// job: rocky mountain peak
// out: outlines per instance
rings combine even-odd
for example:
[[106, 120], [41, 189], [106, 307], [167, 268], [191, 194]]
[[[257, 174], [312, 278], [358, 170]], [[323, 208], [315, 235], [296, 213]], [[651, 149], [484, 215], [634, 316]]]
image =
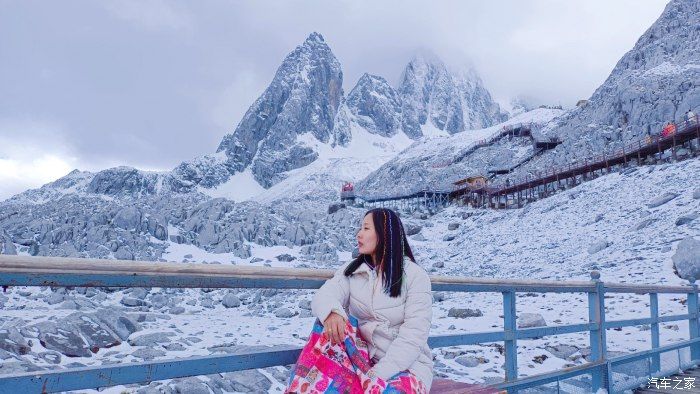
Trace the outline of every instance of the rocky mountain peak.
[[324, 44], [325, 46], [325, 41], [323, 37], [320, 33], [316, 32], [312, 32], [305, 40], [303, 45], [308, 46], [319, 44]]
[[422, 52], [412, 58], [405, 68], [400, 79], [398, 91], [402, 101], [402, 123], [404, 131], [412, 138], [418, 138], [423, 134], [422, 126], [434, 127], [452, 134], [466, 130], [482, 128], [501, 122], [506, 118], [483, 85], [477, 73], [470, 69], [453, 72], [434, 54]]
[[312, 32], [302, 45], [296, 47], [283, 61], [270, 85], [248, 110], [234, 132], [224, 137], [217, 152], [225, 152], [228, 157], [227, 165], [231, 172], [239, 172], [250, 166], [256, 181], [265, 187], [269, 187], [282, 179], [280, 173], [307, 165], [314, 161], [318, 156], [314, 150], [303, 143], [297, 141], [297, 136], [309, 133], [317, 140], [324, 143], [332, 143], [337, 134], [333, 133], [336, 114], [343, 97], [342, 82], [343, 75], [340, 64], [320, 34]]
[[566, 162], [577, 156], [593, 155], [603, 151], [612, 151], [632, 142], [658, 133], [668, 121], [682, 121], [684, 113], [689, 109], [700, 110], [700, 28], [700, 3], [694, 0], [672, 0], [666, 7], [654, 24], [641, 36], [632, 49], [620, 59], [606, 80], [595, 90], [585, 107], [575, 109], [544, 130], [548, 134], [555, 135], [564, 141], [562, 148], [552, 153], [554, 162]]
[[364, 73], [348, 96], [347, 101], [347, 105], [350, 111], [359, 125], [372, 133], [385, 136], [391, 136], [396, 134], [399, 130], [401, 126], [401, 103], [400, 98], [397, 93], [389, 84], [385, 79], [379, 76]]

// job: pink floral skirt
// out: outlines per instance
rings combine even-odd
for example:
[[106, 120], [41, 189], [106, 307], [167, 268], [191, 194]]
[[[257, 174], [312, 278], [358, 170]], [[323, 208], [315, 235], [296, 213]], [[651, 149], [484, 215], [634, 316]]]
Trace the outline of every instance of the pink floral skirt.
[[413, 374], [407, 370], [398, 373], [386, 381], [380, 378], [371, 378], [365, 374], [373, 365], [370, 359], [367, 344], [358, 332], [358, 323], [356, 317], [350, 316], [345, 329], [345, 337], [342, 343], [333, 345], [328, 337], [323, 334], [323, 326], [320, 321], [316, 320], [308, 342], [304, 347], [295, 366], [292, 370], [288, 386], [285, 393], [319, 394], [324, 393], [361, 394], [365, 393], [380, 394], [427, 394], [424, 384]]

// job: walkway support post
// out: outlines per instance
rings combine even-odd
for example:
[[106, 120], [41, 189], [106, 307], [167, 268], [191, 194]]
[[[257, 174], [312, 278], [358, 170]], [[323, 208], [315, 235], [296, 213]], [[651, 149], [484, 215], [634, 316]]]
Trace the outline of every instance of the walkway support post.
[[640, 155], [642, 145], [641, 144], [641, 140], [638, 141], [637, 158], [637, 165], [639, 166], [641, 162], [641, 153]]
[[[690, 284], [693, 288], [692, 292], [688, 293], [687, 303], [689, 318], [689, 339], [694, 339], [699, 337], [700, 335], [698, 320], [698, 300], [697, 285], [693, 279]], [[691, 347], [691, 360], [696, 360], [700, 359], [700, 345], [694, 343]]]
[[517, 344], [516, 340], [517, 336], [516, 313], [516, 297], [514, 291], [507, 291], [502, 293], [503, 295], [504, 323], [505, 339], [504, 343], [505, 347], [505, 374], [506, 382], [516, 381], [517, 377]]
[[[589, 323], [593, 323], [594, 327], [589, 332], [591, 355], [591, 362], [600, 361], [605, 361], [607, 358], [606, 333], [605, 327], [604, 284], [600, 279], [600, 272], [593, 270], [590, 275], [592, 281], [596, 286], [595, 291], [588, 293], [589, 319]], [[602, 363], [602, 366], [592, 371], [592, 392], [597, 392], [601, 387], [605, 387], [611, 392], [611, 383], [610, 379], [606, 379], [607, 371], [606, 365]]]
[[675, 130], [674, 133], [672, 135], [672, 156], [674, 161], [678, 160], [677, 159], [676, 152], [676, 135]]
[[[651, 346], [652, 350], [660, 347], [659, 327], [658, 302], [658, 293], [650, 293], [650, 309], [652, 322], [651, 323]], [[654, 373], [660, 371], [660, 355], [661, 354], [657, 353], [653, 355], [651, 363], [651, 372]]]

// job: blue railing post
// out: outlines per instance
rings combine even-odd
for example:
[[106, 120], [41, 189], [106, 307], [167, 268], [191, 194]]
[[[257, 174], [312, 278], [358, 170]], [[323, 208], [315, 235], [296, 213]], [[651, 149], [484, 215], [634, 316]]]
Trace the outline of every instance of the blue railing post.
[[505, 374], [506, 382], [516, 381], [517, 377], [517, 336], [516, 313], [516, 299], [514, 291], [504, 291], [503, 296], [504, 324], [505, 339], [504, 343], [505, 347]]
[[[651, 348], [656, 349], [660, 347], [659, 327], [658, 302], [658, 293], [650, 293], [650, 309], [652, 322], [651, 323]], [[657, 353], [652, 356], [651, 365], [651, 370], [652, 374], [656, 372], [660, 371], [660, 355], [661, 354]]]
[[[693, 289], [688, 293], [687, 300], [687, 305], [689, 317], [689, 339], [694, 339], [700, 336], [698, 321], [698, 300], [697, 285], [693, 279], [689, 282]], [[691, 360], [696, 360], [700, 359], [700, 344], [693, 344], [691, 347]]]
[[[604, 284], [600, 279], [600, 273], [597, 271], [591, 271], [591, 279], [596, 285], [595, 292], [588, 292], [589, 322], [595, 325], [589, 332], [591, 355], [590, 353], [591, 362], [602, 361], [607, 360], [605, 321], [604, 292]], [[612, 384], [607, 378], [606, 380], [607, 370], [607, 365], [602, 365], [601, 367], [593, 370], [592, 375], [592, 391], [597, 392], [605, 383], [610, 393]]]

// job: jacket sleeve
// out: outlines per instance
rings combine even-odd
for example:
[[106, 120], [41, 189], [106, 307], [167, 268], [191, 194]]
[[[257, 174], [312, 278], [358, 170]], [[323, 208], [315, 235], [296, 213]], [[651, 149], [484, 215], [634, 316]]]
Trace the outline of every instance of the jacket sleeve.
[[378, 377], [387, 380], [394, 375], [409, 368], [421, 353], [422, 346], [427, 343], [432, 317], [432, 298], [430, 278], [423, 270], [420, 275], [416, 276], [407, 288], [407, 297], [404, 309], [404, 321], [400, 327], [398, 334], [391, 344], [382, 358], [372, 368]]
[[344, 275], [344, 271], [349, 263], [339, 268], [335, 273], [333, 277], [327, 280], [317, 291], [312, 298], [311, 307], [312, 314], [318, 318], [323, 323], [331, 312], [335, 312], [344, 317], [347, 322], [348, 316], [343, 307], [348, 304], [349, 298], [349, 278]]

